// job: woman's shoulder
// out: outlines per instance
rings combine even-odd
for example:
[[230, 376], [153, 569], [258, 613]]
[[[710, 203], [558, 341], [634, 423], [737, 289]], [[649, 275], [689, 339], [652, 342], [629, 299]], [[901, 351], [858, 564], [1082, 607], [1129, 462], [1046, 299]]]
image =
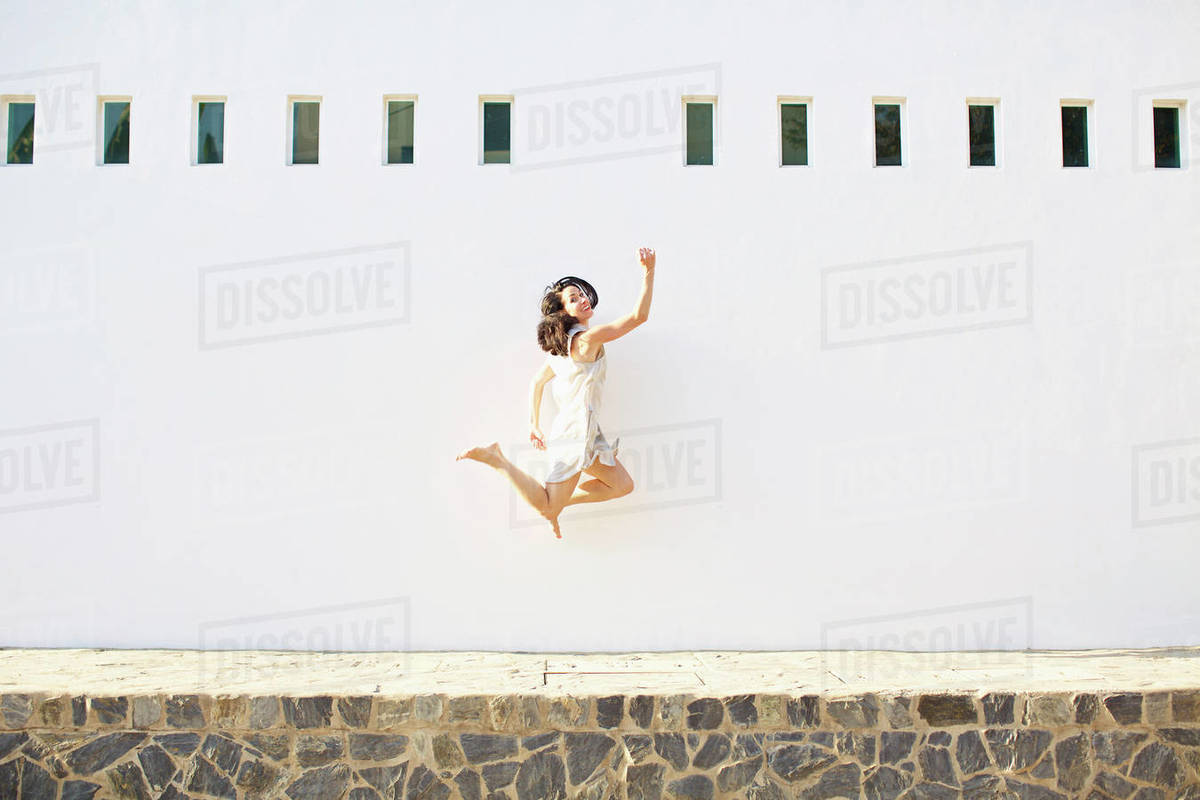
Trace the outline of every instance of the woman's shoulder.
[[[596, 360], [604, 355], [604, 345], [600, 344], [598, 348], [594, 345], [590, 345], [584, 337], [580, 336], [571, 338], [569, 352], [569, 357], [574, 361], [581, 363], [594, 363]], [[581, 326], [577, 326], [582, 330], [588, 330]]]

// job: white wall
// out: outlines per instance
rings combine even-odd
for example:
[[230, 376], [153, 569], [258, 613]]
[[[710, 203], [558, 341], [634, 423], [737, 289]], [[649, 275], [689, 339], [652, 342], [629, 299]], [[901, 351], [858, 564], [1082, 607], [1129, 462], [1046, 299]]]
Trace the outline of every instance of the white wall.
[[[1195, 152], [1200, 128], [1200, 10], [1195, 3], [776, 3], [681, 6], [622, 1], [576, 8], [559, 4], [277, 4], [9, 3], [0, 93], [40, 92], [34, 166], [0, 169], [0, 368], [2, 375], [0, 646], [266, 646], [551, 650], [784, 649], [846, 646], [1064, 648], [1199, 644], [1200, 459], [1198, 171], [1148, 169], [1150, 101], [1185, 98], [1185, 150]], [[610, 347], [603, 430], [621, 439], [638, 491], [608, 505], [567, 508], [558, 542], [490, 469], [453, 459], [461, 448], [495, 439], [517, 454], [527, 435], [528, 381], [543, 360], [533, 338], [541, 287], [566, 273], [587, 277], [600, 291], [597, 322], [627, 312], [637, 299], [639, 245], [659, 251], [650, 322]], [[603, 104], [706, 88], [716, 87], [720, 128], [717, 167], [682, 167], [677, 126], [660, 135], [645, 124], [609, 141], [530, 152], [513, 167], [477, 165], [479, 94], [516, 94], [519, 148], [523, 111], [577, 96], [590, 124]], [[213, 328], [214, 267], [245, 263], [239, 277], [298, 272], [324, 279], [383, 263], [385, 307], [346, 314], [354, 329], [329, 332], [313, 314], [266, 331], [284, 338], [212, 347], [259, 330]], [[872, 279], [961, 275], [970, 281], [1001, 275], [1006, 305], [972, 313], [922, 314], [892, 325], [841, 327], [840, 300]], [[190, 97], [226, 94], [226, 165], [189, 166]], [[95, 97], [132, 95], [132, 164], [96, 166]], [[285, 166], [287, 95], [323, 96], [320, 166]], [[871, 96], [907, 97], [906, 167], [871, 167]], [[1002, 167], [966, 168], [966, 97], [1001, 97]], [[811, 168], [778, 168], [776, 96], [812, 96]], [[381, 166], [383, 94], [417, 93], [416, 165]], [[1060, 99], [1093, 99], [1094, 168], [1060, 167]]]

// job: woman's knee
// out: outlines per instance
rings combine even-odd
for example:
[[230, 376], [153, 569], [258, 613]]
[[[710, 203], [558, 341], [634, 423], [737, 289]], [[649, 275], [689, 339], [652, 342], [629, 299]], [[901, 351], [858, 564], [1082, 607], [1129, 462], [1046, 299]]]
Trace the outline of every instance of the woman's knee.
[[618, 464], [615, 468], [607, 468], [600, 479], [614, 491], [614, 496], [618, 497], [628, 495], [634, 490], [635, 486], [632, 478], [628, 472], [622, 465]]

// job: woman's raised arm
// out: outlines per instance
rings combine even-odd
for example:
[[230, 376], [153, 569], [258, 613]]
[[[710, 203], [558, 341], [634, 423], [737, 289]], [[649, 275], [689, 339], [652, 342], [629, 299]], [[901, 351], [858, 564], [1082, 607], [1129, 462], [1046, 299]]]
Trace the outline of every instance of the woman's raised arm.
[[592, 327], [578, 335], [581, 340], [589, 345], [596, 345], [617, 339], [628, 333], [648, 319], [652, 296], [654, 271], [656, 258], [653, 249], [644, 247], [639, 249], [639, 261], [644, 270], [642, 287], [637, 305], [632, 313], [622, 316], [613, 322]]

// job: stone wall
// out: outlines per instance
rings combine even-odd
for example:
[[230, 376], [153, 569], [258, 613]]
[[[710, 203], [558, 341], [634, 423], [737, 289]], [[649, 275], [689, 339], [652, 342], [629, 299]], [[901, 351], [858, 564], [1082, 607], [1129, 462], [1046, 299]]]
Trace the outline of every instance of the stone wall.
[[729, 797], [763, 800], [846, 798], [930, 800], [1012, 798], [1023, 800], [1200, 800], [1200, 690], [1145, 693], [866, 694], [850, 697], [760, 695], [471, 696], [55, 696], [19, 694], [0, 695], [0, 800], [84, 800], [88, 798], [319, 798], [359, 800], [541, 800], [556, 798], [643, 800], [706, 800]]

